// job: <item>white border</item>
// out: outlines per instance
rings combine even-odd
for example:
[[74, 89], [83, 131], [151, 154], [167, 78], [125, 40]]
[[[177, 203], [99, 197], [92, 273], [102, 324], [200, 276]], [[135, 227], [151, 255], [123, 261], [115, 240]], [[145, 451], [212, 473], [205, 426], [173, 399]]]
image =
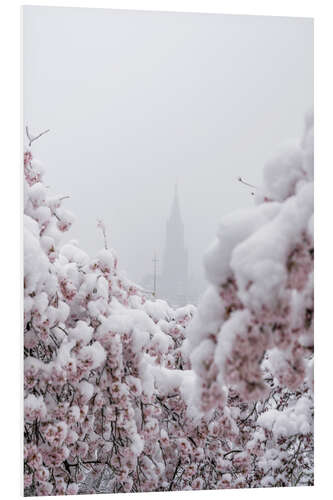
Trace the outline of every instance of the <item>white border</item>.
[[[149, 498], [194, 498], [216, 498], [221, 495], [228, 499], [280, 497], [293, 498], [330, 498], [332, 444], [332, 404], [331, 371], [333, 351], [332, 340], [333, 335], [331, 313], [333, 309], [331, 288], [333, 252], [331, 236], [333, 232], [332, 209], [333, 190], [332, 173], [333, 166], [332, 155], [332, 94], [333, 90], [332, 71], [333, 23], [332, 9], [328, 0], [188, 0], [102, 0], [81, 1], [52, 1], [26, 2], [30, 5], [88, 7], [164, 11], [193, 12], [211, 12], [230, 14], [275, 15], [315, 18], [315, 138], [316, 254], [315, 264], [316, 272], [315, 296], [316, 306], [315, 320], [316, 352], [315, 381], [316, 388], [315, 447], [315, 486], [311, 488], [301, 488], [219, 491], [209, 492], [177, 492], [169, 494], [150, 493]], [[21, 286], [21, 239], [20, 235], [21, 217], [20, 166], [21, 162], [20, 83], [20, 2], [15, 0], [2, 0], [0, 16], [2, 23], [0, 31], [1, 63], [1, 118], [0, 122], [2, 194], [0, 198], [1, 204], [1, 268], [5, 275], [1, 275], [1, 322], [2, 348], [0, 362], [1, 372], [1, 431], [2, 439], [0, 452], [1, 460], [1, 497], [8, 500], [20, 497], [21, 489], [21, 431], [21, 341], [20, 298]], [[143, 498], [147, 494], [136, 494], [133, 498]], [[78, 497], [91, 500], [92, 496]]]

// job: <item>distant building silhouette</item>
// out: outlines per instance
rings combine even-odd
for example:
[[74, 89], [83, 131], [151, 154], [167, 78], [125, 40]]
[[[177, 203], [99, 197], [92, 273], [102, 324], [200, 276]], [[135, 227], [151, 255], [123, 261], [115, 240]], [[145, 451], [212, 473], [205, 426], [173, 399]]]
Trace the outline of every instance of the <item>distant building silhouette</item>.
[[184, 236], [184, 226], [182, 220], [179, 204], [177, 184], [175, 187], [174, 197], [170, 215], [167, 222], [165, 246], [163, 260], [162, 272], [158, 286], [158, 293], [159, 297], [167, 300], [172, 305], [176, 305], [181, 306], [186, 304], [188, 299], [188, 253], [185, 247]]

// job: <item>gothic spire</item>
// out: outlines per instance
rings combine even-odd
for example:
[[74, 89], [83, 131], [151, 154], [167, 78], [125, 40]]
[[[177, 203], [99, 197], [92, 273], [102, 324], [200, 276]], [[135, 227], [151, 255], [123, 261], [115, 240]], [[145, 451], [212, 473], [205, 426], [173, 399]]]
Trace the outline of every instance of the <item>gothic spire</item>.
[[178, 220], [181, 221], [181, 216], [179, 203], [178, 194], [178, 185], [179, 184], [175, 183], [174, 190], [174, 195], [172, 207], [170, 217], [170, 219], [174, 220]]
[[181, 215], [178, 194], [178, 184], [174, 185], [174, 194], [170, 214], [166, 226], [166, 235], [163, 265], [163, 271], [160, 286], [162, 296], [172, 304], [184, 305], [186, 302], [187, 291], [188, 271], [188, 258], [184, 240], [184, 227]]

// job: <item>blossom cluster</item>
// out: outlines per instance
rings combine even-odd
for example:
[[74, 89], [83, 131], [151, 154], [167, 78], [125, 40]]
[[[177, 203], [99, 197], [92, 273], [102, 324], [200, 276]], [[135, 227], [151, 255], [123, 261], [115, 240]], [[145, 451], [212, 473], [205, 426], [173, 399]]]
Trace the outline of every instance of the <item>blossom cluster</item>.
[[[117, 259], [113, 250], [102, 249], [93, 260], [73, 240], [62, 245], [62, 233], [70, 228], [74, 217], [62, 207], [64, 196], [52, 197], [43, 182], [43, 173], [40, 165], [33, 158], [31, 151], [27, 150], [24, 156], [25, 181], [24, 224], [25, 255], [24, 270], [24, 386], [25, 486], [27, 495], [73, 494], [81, 492], [150, 490], [159, 488], [165, 468], [159, 438], [162, 431], [160, 420], [162, 402], [158, 401], [159, 394], [155, 380], [159, 377], [162, 369], [180, 371], [189, 366], [180, 349], [186, 325], [192, 317], [195, 307], [189, 306], [174, 310], [161, 300], [151, 300], [118, 269]], [[106, 238], [105, 227], [99, 224]]]

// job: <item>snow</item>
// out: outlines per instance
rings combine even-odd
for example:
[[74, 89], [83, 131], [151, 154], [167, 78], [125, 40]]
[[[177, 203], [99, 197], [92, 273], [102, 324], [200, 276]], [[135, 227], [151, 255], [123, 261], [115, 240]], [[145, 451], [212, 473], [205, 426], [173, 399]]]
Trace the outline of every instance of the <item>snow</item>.
[[80, 266], [84, 266], [88, 264], [89, 260], [89, 258], [87, 254], [77, 246], [76, 242], [72, 240], [72, 241], [62, 246], [60, 251], [60, 255], [62, 255], [66, 257], [68, 261], [68, 262], [72, 262], [76, 263]]
[[158, 299], [154, 301], [148, 300], [144, 303], [143, 309], [153, 320], [157, 322], [162, 319], [167, 318], [172, 318], [174, 314], [172, 309], [166, 301]]
[[154, 377], [155, 383], [160, 393], [163, 395], [171, 394], [179, 390], [182, 396], [187, 403], [191, 404], [193, 392], [193, 389], [196, 379], [195, 375], [192, 370], [177, 370], [173, 369], [171, 370], [163, 367], [157, 366], [152, 366], [150, 370]]
[[200, 302], [201, 307], [197, 311], [187, 328], [187, 336], [182, 347], [182, 351], [187, 355], [205, 338], [211, 333], [218, 331], [224, 311], [224, 305], [221, 300], [218, 292], [215, 286], [210, 285], [206, 290], [203, 295]]
[[43, 251], [40, 245], [39, 238], [39, 232], [37, 223], [30, 217], [25, 215], [24, 218], [24, 258], [25, 280], [25, 285], [26, 293], [34, 292], [39, 285], [48, 269], [48, 260]]
[[276, 409], [269, 409], [258, 417], [257, 424], [263, 428], [273, 432], [274, 435], [278, 437], [282, 436], [289, 437], [297, 433], [306, 434], [311, 431], [310, 420], [311, 422], [311, 406], [313, 403], [306, 397], [302, 397], [297, 400], [294, 406], [283, 411], [280, 411]]
[[78, 321], [74, 329], [70, 329], [68, 337], [69, 341], [73, 340], [76, 342], [81, 342], [86, 345], [91, 341], [93, 334], [93, 328], [87, 325], [87, 323], [83, 321]]
[[85, 380], [84, 380], [79, 383], [78, 388], [85, 401], [88, 402], [92, 397], [94, 393], [94, 388], [93, 384], [90, 383]]
[[245, 210], [236, 211], [232, 214], [225, 216], [221, 221], [218, 233], [218, 237], [206, 253], [204, 259], [205, 268], [207, 277], [210, 282], [218, 285], [224, 282], [231, 274], [230, 259], [233, 251], [236, 246], [247, 238], [251, 236], [253, 232], [257, 230], [278, 213], [280, 206], [278, 203], [265, 204]]
[[246, 331], [248, 322], [250, 317], [250, 314], [248, 310], [242, 310], [240, 311], [236, 311], [229, 320], [224, 323], [221, 328], [218, 337], [218, 343], [215, 351], [214, 360], [218, 367], [223, 367], [226, 361], [232, 350], [233, 345], [236, 335], [244, 333]]
[[214, 358], [215, 347], [215, 343], [211, 340], [207, 338], [201, 342], [199, 346], [192, 352], [191, 358], [192, 366], [196, 373], [200, 376], [205, 377], [207, 373], [212, 367], [212, 362]]
[[97, 255], [97, 257], [98, 261], [102, 264], [104, 268], [107, 272], [111, 272], [114, 268], [115, 266], [116, 260], [115, 256], [113, 252], [109, 250], [104, 249], [100, 251], [99, 251]]
[[42, 419], [46, 417], [47, 412], [45, 404], [42, 396], [37, 397], [30, 393], [24, 400], [24, 407], [25, 417], [27, 421], [32, 421], [36, 419]]
[[296, 185], [304, 176], [302, 150], [298, 144], [287, 146], [270, 160], [266, 164], [264, 168], [264, 173], [263, 186], [262, 190], [269, 199], [277, 201], [283, 201], [290, 197], [294, 193]]
[[105, 362], [106, 358], [106, 353], [101, 344], [97, 341], [91, 345], [83, 347], [79, 352], [78, 358], [81, 362], [86, 363], [88, 362], [91, 369], [94, 369], [101, 366]]

